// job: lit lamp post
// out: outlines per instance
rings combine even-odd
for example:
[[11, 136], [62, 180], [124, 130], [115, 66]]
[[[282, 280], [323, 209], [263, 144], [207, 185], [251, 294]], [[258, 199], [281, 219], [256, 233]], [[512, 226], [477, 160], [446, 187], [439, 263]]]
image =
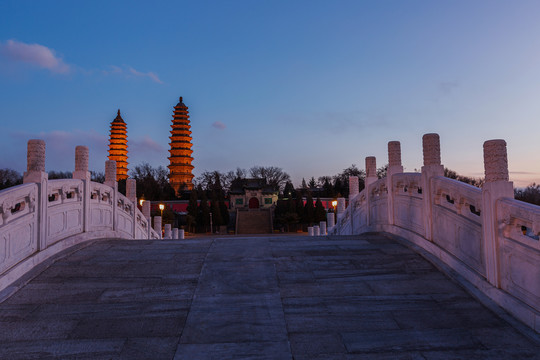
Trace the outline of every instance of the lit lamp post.
[[337, 200], [333, 200], [332, 203], [333, 209], [334, 207], [334, 212], [335, 222], [337, 222], [337, 202], [338, 204]]
[[165, 204], [159, 204], [159, 208], [161, 212], [162, 222], [163, 220], [163, 211], [165, 206], [163, 205]]

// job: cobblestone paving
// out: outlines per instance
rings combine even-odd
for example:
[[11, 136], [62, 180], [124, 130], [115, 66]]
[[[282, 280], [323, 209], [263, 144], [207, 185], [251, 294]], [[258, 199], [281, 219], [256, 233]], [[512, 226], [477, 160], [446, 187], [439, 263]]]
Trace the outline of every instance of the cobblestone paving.
[[0, 305], [0, 359], [326, 359], [540, 359], [540, 344], [524, 336], [477, 301], [415, 252], [380, 233], [360, 236], [331, 238], [298, 236], [198, 238], [180, 241], [136, 241], [110, 240], [98, 241], [55, 262]]

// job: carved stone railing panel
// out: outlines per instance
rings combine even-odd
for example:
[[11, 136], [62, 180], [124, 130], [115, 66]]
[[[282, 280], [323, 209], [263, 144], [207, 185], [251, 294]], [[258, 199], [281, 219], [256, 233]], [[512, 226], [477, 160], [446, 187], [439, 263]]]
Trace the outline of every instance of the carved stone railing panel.
[[368, 186], [369, 202], [370, 209], [369, 210], [369, 225], [382, 225], [388, 223], [388, 201], [387, 203], [388, 191], [386, 181], [386, 179], [379, 179]]
[[67, 237], [83, 232], [83, 188], [84, 188], [82, 180], [72, 179], [64, 179], [62, 180], [52, 180], [48, 181], [47, 199], [47, 233], [45, 245], [47, 247], [56, 242]]
[[90, 215], [89, 213], [90, 230], [113, 230], [113, 199], [114, 189], [101, 183], [91, 182], [90, 187]]
[[432, 188], [434, 204], [432, 208], [433, 234], [433, 242], [455, 256], [481, 276], [486, 276], [484, 246], [482, 239], [482, 219], [481, 215], [482, 193], [480, 189], [459, 181], [443, 177], [433, 177], [432, 182]]
[[421, 173], [399, 173], [392, 176], [392, 194], [394, 198], [393, 210], [395, 225], [406, 229], [416, 233], [421, 236], [425, 235], [424, 223], [423, 194], [423, 190], [421, 186]]
[[132, 236], [133, 236], [133, 229], [135, 210], [134, 212], [135, 206], [128, 198], [123, 195], [119, 193], [117, 197], [117, 218], [116, 229]]
[[500, 256], [501, 288], [519, 298], [526, 303], [533, 307], [538, 308], [540, 304], [540, 207], [512, 199], [503, 199], [498, 202], [499, 224], [499, 231], [501, 235]]
[[421, 173], [399, 173], [393, 175], [392, 179], [392, 183], [393, 187], [392, 190], [395, 196], [403, 196], [412, 197], [420, 199], [424, 198], [423, 197], [423, 190], [421, 186]]
[[38, 185], [30, 183], [6, 189], [0, 191], [0, 274], [34, 253], [38, 250], [38, 214], [37, 210], [38, 202]]

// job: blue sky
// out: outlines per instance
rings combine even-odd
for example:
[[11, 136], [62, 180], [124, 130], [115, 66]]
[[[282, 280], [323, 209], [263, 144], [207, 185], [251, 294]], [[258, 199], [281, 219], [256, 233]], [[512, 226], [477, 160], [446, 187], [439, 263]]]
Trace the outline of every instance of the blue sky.
[[142, 162], [168, 166], [168, 139], [174, 106], [181, 95], [190, 112], [193, 135], [195, 176], [206, 170], [229, 170], [257, 165], [282, 167], [298, 185], [303, 177], [333, 175], [354, 163], [363, 169], [365, 157], [375, 155], [379, 166], [387, 163], [387, 141], [398, 140], [402, 142], [402, 157], [406, 172], [422, 167], [421, 136], [434, 131], [441, 135], [442, 164], [465, 175], [483, 176], [482, 145], [485, 140], [500, 138], [507, 140], [511, 178], [519, 187], [540, 180], [540, 100], [540, 1], [434, 1], [430, 0], [326, 1], [91, 1], [0, 1], [0, 166], [25, 171], [27, 139], [41, 138], [47, 141], [47, 170], [73, 170], [75, 145], [90, 146], [90, 168], [103, 171], [110, 125], [119, 107], [128, 126], [130, 167]]

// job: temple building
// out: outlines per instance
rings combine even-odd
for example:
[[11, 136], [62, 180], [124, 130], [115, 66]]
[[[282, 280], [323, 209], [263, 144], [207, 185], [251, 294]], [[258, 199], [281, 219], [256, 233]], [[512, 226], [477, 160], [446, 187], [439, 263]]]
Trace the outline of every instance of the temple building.
[[278, 199], [279, 189], [266, 183], [265, 179], [255, 178], [249, 178], [247, 179], [240, 179], [233, 181], [229, 192], [231, 209], [265, 209], [270, 208], [276, 204]]
[[125, 123], [120, 114], [120, 110], [118, 110], [117, 116], [111, 123], [109, 147], [109, 154], [108, 159], [116, 161], [117, 172], [116, 175], [117, 181], [128, 178], [128, 174], [127, 161], [128, 157], [127, 144], [127, 128]]
[[193, 160], [191, 147], [192, 147], [189, 115], [188, 108], [183, 102], [182, 96], [177, 104], [174, 108], [174, 113], [171, 127], [170, 146], [170, 158], [169, 156], [170, 164], [168, 167], [170, 171], [169, 181], [171, 185], [175, 190], [177, 194], [184, 190], [193, 190], [192, 180], [194, 176], [192, 173], [194, 166], [191, 164]]

